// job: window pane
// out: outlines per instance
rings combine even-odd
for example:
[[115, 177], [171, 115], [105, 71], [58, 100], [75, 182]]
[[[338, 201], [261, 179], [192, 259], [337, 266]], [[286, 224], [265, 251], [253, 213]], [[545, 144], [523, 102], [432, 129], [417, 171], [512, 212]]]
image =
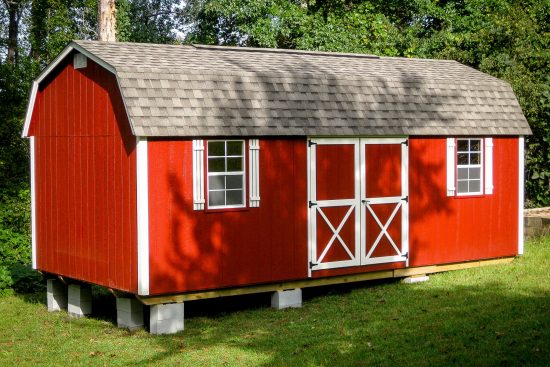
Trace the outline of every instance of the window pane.
[[209, 206], [221, 206], [225, 205], [224, 196], [225, 191], [209, 191]]
[[466, 153], [459, 153], [457, 157], [457, 163], [460, 165], [467, 165], [468, 163], [468, 154]]
[[242, 155], [243, 142], [241, 141], [230, 141], [228, 142], [227, 143], [227, 155], [232, 156], [242, 156], [243, 154]]
[[242, 171], [242, 158], [227, 158], [227, 172], [231, 172]]
[[225, 189], [225, 176], [210, 176], [209, 179], [209, 189], [212, 190], [221, 190]]
[[470, 156], [470, 164], [480, 164], [480, 154], [478, 153], [471, 153]]
[[480, 140], [470, 140], [470, 151], [474, 151], [479, 152], [481, 151], [480, 146]]
[[457, 192], [460, 193], [467, 193], [468, 191], [468, 181], [458, 181], [457, 184]]
[[227, 185], [226, 188], [229, 189], [242, 189], [243, 187], [242, 176], [240, 175], [227, 175], [226, 178]]
[[460, 180], [468, 179], [468, 168], [458, 168], [457, 175], [457, 179]]
[[227, 205], [242, 205], [243, 203], [243, 191], [241, 190], [228, 190], [227, 192], [226, 190], [227, 196]]
[[469, 149], [468, 144], [468, 140], [458, 140], [457, 143], [457, 150], [460, 151], [468, 151]]
[[223, 158], [209, 158], [208, 161], [208, 172], [225, 172], [225, 159]]
[[208, 142], [208, 156], [224, 156], [225, 154], [225, 142], [221, 141], [215, 141], [213, 142]]
[[480, 179], [480, 176], [481, 168], [469, 168], [469, 178], [472, 179]]
[[474, 181], [469, 181], [469, 192], [480, 192], [480, 180], [472, 180]]

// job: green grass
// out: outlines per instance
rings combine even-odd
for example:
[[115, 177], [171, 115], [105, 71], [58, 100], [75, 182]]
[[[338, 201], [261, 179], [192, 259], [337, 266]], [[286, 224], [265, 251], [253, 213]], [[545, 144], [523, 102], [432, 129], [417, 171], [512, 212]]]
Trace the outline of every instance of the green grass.
[[142, 330], [132, 333], [116, 328], [112, 319], [115, 313], [113, 299], [105, 294], [96, 295], [95, 301], [98, 311], [90, 319], [70, 319], [65, 312], [48, 313], [43, 303], [44, 295], [8, 296], [0, 299], [0, 366], [77, 365], [121, 365], [256, 366], [261, 365], [304, 366], [378, 366], [434, 366], [457, 365], [483, 366], [550, 365], [550, 237], [527, 243], [526, 254], [509, 265], [494, 266], [432, 275], [429, 282], [407, 285], [393, 281], [304, 290], [304, 308], [278, 311], [268, 308], [269, 295], [261, 295], [186, 303], [185, 332], [170, 336], [152, 336]]

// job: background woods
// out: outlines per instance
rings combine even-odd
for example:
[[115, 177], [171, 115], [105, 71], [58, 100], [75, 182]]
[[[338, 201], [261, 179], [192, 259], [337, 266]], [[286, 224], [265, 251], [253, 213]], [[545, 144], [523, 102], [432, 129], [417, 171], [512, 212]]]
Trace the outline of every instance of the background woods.
[[[239, 0], [115, 0], [116, 41], [166, 43], [194, 43], [289, 48], [364, 53], [392, 56], [453, 59], [505, 80], [511, 84], [535, 135], [527, 138], [526, 191], [527, 206], [550, 206], [550, 67], [550, 0]], [[73, 39], [98, 39], [98, 0], [0, 0], [0, 290], [17, 285], [26, 271], [24, 265], [30, 262], [28, 151], [27, 143], [20, 136], [31, 80]]]

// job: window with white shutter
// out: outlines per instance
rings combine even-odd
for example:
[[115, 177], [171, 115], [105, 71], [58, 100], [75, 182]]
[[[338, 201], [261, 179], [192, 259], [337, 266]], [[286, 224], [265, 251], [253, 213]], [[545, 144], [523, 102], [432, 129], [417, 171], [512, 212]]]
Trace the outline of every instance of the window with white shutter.
[[484, 194], [489, 195], [493, 193], [493, 138], [447, 138], [447, 196], [457, 196], [480, 195]]

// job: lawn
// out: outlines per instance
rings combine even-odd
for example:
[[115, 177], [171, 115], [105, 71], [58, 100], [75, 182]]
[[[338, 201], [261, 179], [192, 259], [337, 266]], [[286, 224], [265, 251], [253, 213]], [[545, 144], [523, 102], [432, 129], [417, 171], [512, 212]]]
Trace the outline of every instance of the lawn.
[[0, 299], [0, 366], [121, 365], [257, 366], [262, 365], [301, 366], [378, 366], [431, 366], [460, 365], [483, 366], [550, 365], [550, 237], [526, 243], [526, 254], [510, 264], [431, 275], [429, 282], [407, 285], [394, 281], [350, 285], [304, 290], [304, 308], [276, 311], [269, 308], [269, 294], [186, 303], [185, 332], [169, 336], [152, 336], [144, 331], [130, 332], [119, 329], [112, 323], [115, 313], [113, 297], [104, 293], [95, 293], [94, 304], [97, 311], [88, 319], [70, 319], [65, 312], [48, 313], [44, 304], [45, 294], [7, 296]]

